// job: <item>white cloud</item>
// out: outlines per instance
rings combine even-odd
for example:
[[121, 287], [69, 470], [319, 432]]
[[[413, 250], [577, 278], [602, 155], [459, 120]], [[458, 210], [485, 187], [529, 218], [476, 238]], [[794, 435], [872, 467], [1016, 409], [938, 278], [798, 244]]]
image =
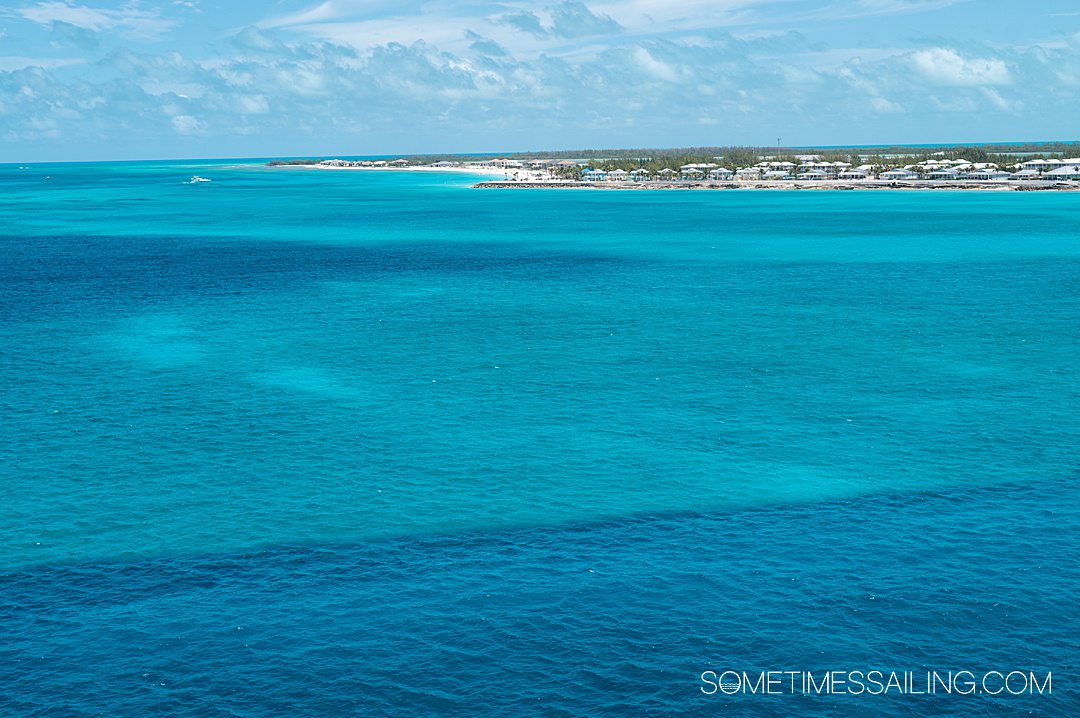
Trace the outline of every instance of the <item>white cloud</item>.
[[658, 60], [643, 47], [639, 47], [634, 50], [634, 58], [643, 71], [650, 77], [654, 79], [666, 82], [676, 82], [680, 78], [676, 68], [666, 62]]
[[996, 109], [1008, 112], [1013, 112], [1019, 109], [1019, 105], [1003, 97], [997, 89], [989, 87], [985, 87], [980, 89], [983, 95]]
[[[582, 144], [703, 143], [760, 143], [782, 135], [786, 141], [896, 141], [899, 128], [933, 139], [961, 140], [955, 133], [984, 129], [999, 136], [1016, 136], [1018, 108], [1040, 106], [1045, 127], [1064, 127], [1077, 110], [1076, 87], [1080, 87], [1080, 41], [1062, 34], [1058, 45], [999, 46], [951, 45], [944, 39], [927, 48], [903, 47], [899, 33], [888, 35], [889, 47], [873, 47], [871, 34], [832, 34], [832, 45], [810, 24], [793, 33], [790, 11], [778, 20], [779, 10], [821, 7], [835, 0], [586, 0], [582, 3], [475, 0], [469, 5], [443, 0], [329, 0], [289, 19], [261, 25], [246, 16], [231, 38], [203, 35], [174, 33], [161, 46], [136, 48], [113, 37], [89, 51], [70, 45], [39, 54], [79, 53], [86, 67], [49, 68], [45, 59], [0, 56], [0, 136], [32, 138], [60, 132], [66, 147], [160, 147], [165, 136], [172, 144], [157, 150], [237, 143], [255, 153], [288, 147], [298, 152], [406, 149], [426, 150]], [[47, 10], [54, 24], [80, 22], [87, 32], [131, 32], [118, 15], [168, 5], [124, 4], [130, 0], [75, 0], [93, 5], [18, 0], [45, 27]], [[861, 2], [862, 14], [908, 11], [935, 3]], [[717, 29], [725, 23], [757, 22], [736, 33]], [[958, 114], [976, 112], [980, 125], [956, 122]], [[34, 119], [52, 117], [54, 127]], [[108, 53], [95, 63], [90, 53]], [[501, 22], [517, 16], [517, 27]]]
[[391, 0], [327, 0], [319, 4], [298, 12], [264, 21], [259, 26], [267, 28], [301, 26], [316, 23], [327, 23], [345, 19], [369, 18], [408, 14], [414, 16], [421, 13], [416, 12], [404, 13], [402, 3]]
[[871, 100], [871, 106], [878, 114], [895, 114], [904, 112], [904, 108], [899, 104], [881, 97], [876, 97]]
[[251, 115], [258, 114], [264, 114], [269, 112], [269, 104], [267, 98], [262, 95], [242, 95], [235, 98], [237, 111], [243, 114], [247, 114]]
[[82, 59], [72, 58], [57, 58], [13, 56], [0, 56], [0, 72], [11, 71], [30, 67], [49, 68], [68, 66], [82, 63]]
[[967, 58], [959, 54], [956, 50], [945, 48], [933, 48], [919, 51], [912, 55], [912, 62], [916, 70], [933, 83], [948, 86], [980, 86], [1007, 85], [1013, 82], [1008, 66], [1002, 60], [994, 58]]
[[171, 123], [176, 132], [182, 135], [191, 135], [199, 133], [204, 127], [203, 123], [191, 115], [177, 115], [171, 118]]
[[938, 9], [953, 5], [965, 0], [856, 0], [855, 5], [869, 14], [882, 15], [917, 12], [921, 12]]
[[43, 26], [50, 26], [54, 23], [63, 23], [86, 30], [101, 32], [114, 30], [136, 37], [151, 38], [163, 34], [175, 26], [176, 22], [162, 18], [159, 14], [142, 10], [134, 5], [129, 5], [116, 10], [97, 8], [50, 0], [8, 11], [4, 14], [14, 15]]

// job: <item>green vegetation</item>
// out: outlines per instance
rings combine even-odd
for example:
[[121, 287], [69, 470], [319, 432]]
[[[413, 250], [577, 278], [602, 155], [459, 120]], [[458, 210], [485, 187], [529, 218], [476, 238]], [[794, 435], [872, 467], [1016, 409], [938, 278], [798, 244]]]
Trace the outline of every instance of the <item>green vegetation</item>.
[[312, 165], [316, 164], [321, 160], [313, 159], [289, 159], [287, 160], [272, 160], [267, 162], [267, 166], [273, 166]]
[[[713, 164], [733, 170], [754, 165], [763, 160], [799, 162], [796, 156], [815, 155], [828, 162], [844, 161], [856, 166], [865, 164], [880, 167], [896, 167], [934, 159], [961, 159], [976, 163], [993, 163], [1005, 167], [1026, 159], [1063, 157], [1080, 155], [1080, 142], [1048, 142], [951, 146], [905, 146], [804, 148], [719, 146], [715, 147], [602, 149], [567, 150], [482, 154], [431, 154], [406, 156], [409, 165], [423, 165], [443, 161], [465, 163], [501, 158], [525, 161], [537, 158], [568, 161], [567, 165], [551, 168], [556, 175], [577, 178], [584, 166], [608, 171], [618, 169], [629, 171], [642, 168], [654, 173], [664, 168], [677, 169], [686, 164]], [[269, 166], [317, 164], [320, 159], [281, 159], [268, 162]], [[357, 159], [346, 155], [340, 159]]]

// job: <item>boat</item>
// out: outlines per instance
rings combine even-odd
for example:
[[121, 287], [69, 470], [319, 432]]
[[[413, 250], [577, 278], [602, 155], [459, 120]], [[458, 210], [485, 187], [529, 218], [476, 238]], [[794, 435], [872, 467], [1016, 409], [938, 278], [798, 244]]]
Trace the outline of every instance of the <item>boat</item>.
[[198, 176], [193, 176], [186, 184], [193, 184], [205, 182], [211, 182], [212, 180]]

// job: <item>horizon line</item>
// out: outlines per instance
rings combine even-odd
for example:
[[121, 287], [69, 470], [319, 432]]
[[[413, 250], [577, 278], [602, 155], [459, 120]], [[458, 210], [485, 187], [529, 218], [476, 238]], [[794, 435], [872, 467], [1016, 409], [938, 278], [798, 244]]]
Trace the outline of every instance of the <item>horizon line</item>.
[[0, 166], [30, 164], [83, 164], [106, 163], [242, 161], [301, 159], [329, 157], [374, 159], [443, 156], [463, 157], [468, 156], [531, 155], [542, 156], [546, 154], [580, 152], [584, 156], [592, 153], [637, 150], [666, 152], [700, 150], [732, 149], [776, 151], [782, 153], [786, 151], [837, 150], [941, 149], [983, 147], [1008, 147], [1034, 145], [1080, 145], [1080, 140], [1069, 140], [1046, 140], [922, 143], [827, 145], [800, 145], [782, 146], [760, 145], [721, 145], [630, 147], [582, 148], [560, 149], [433, 152], [422, 152], [367, 154], [351, 154], [317, 153], [289, 155], [258, 155], [223, 157], [194, 156], [180, 157], [107, 158], [84, 160], [22, 160], [0, 161]]

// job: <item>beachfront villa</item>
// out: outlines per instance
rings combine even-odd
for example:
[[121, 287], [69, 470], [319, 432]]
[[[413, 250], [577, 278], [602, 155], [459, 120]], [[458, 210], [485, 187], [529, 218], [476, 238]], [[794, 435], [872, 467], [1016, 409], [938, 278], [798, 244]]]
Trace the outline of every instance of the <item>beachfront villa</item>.
[[850, 163], [845, 162], [811, 161], [805, 161], [799, 165], [800, 175], [811, 173], [819, 173], [825, 176], [826, 178], [835, 176], [851, 167]]
[[994, 168], [981, 168], [967, 172], [964, 176], [965, 179], [978, 180], [1002, 180], [1012, 178], [1013, 174]]
[[792, 172], [798, 165], [788, 161], [761, 161], [756, 166], [762, 173], [769, 172], [784, 171], [788, 173]]
[[917, 180], [919, 177], [918, 173], [906, 168], [898, 168], [883, 172], [878, 175], [880, 179], [884, 180], [899, 181], [906, 181]]
[[734, 173], [730, 170], [726, 168], [718, 168], [720, 167], [709, 170], [708, 175], [708, 179], [714, 181], [724, 181], [729, 180], [733, 177]]
[[1080, 160], [1071, 160], [1079, 162], [1078, 164], [1069, 166], [1059, 166], [1053, 169], [1048, 170], [1041, 175], [1042, 178], [1050, 180], [1080, 180]]
[[1062, 159], [1035, 159], [1026, 161], [1020, 164], [1022, 170], [1033, 170], [1039, 173], [1050, 171], [1065, 166], [1080, 166], [1080, 158], [1064, 158]]
[[943, 169], [938, 169], [931, 171], [926, 174], [926, 178], [932, 180], [952, 180], [959, 179], [961, 175], [961, 169], [954, 167]]

